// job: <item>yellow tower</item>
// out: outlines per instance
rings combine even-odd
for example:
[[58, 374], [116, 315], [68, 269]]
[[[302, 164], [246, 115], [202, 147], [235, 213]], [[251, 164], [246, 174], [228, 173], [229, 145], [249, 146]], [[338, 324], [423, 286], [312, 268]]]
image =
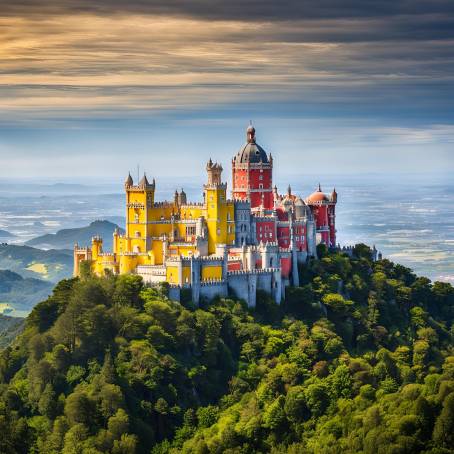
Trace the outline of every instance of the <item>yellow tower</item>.
[[214, 254], [216, 251], [216, 245], [223, 244], [232, 244], [234, 241], [234, 206], [232, 201], [227, 200], [226, 196], [227, 188], [227, 184], [222, 182], [221, 177], [223, 168], [219, 163], [213, 163], [210, 159], [206, 167], [208, 180], [204, 187], [204, 195], [206, 210], [208, 234], [208, 254]]
[[149, 183], [145, 174], [136, 186], [134, 185], [130, 173], [125, 183], [126, 199], [126, 220], [125, 247], [127, 252], [144, 253], [149, 249], [148, 232], [149, 211], [154, 206], [155, 183], [154, 178], [152, 184]]

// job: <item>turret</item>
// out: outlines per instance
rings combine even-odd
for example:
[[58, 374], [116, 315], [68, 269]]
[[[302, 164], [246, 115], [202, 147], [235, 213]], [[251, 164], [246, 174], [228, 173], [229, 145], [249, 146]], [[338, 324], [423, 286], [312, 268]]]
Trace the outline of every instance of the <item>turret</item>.
[[94, 236], [92, 239], [92, 254], [93, 260], [96, 260], [99, 255], [102, 254], [103, 250], [102, 248], [103, 242], [102, 238], [98, 236]]
[[133, 186], [133, 180], [130, 173], [128, 173], [128, 177], [126, 179], [124, 184], [125, 186], [125, 188], [129, 188], [129, 187]]
[[182, 206], [187, 204], [187, 197], [182, 187], [179, 197], [179, 205]]
[[221, 164], [215, 163], [212, 162], [211, 157], [207, 164], [206, 168], [208, 176], [208, 180], [207, 184], [209, 185], [213, 185], [217, 186], [222, 184], [221, 177], [222, 171], [223, 169]]
[[139, 188], [144, 189], [146, 189], [152, 186], [153, 185], [150, 185], [148, 181], [145, 172], [142, 178], [139, 183]]
[[337, 203], [337, 193], [335, 188], [334, 188], [331, 194], [331, 202], [336, 203]]

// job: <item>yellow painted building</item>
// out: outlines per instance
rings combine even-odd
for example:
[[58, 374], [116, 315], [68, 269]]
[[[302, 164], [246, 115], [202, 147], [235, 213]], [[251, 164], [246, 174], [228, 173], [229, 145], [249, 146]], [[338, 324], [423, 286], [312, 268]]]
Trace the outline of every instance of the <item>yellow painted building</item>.
[[223, 265], [225, 257], [221, 257], [228, 245], [233, 245], [235, 240], [234, 205], [233, 201], [227, 199], [227, 185], [221, 181], [222, 166], [210, 160], [207, 165], [207, 182], [204, 186], [204, 203], [187, 203], [185, 191], [176, 192], [173, 201], [155, 202], [155, 181], [149, 182], [145, 174], [136, 186], [130, 174], [125, 182], [126, 204], [126, 227], [124, 235], [114, 232], [112, 252], [103, 252], [102, 239], [98, 237], [93, 238], [91, 248], [81, 248], [76, 245], [74, 251], [74, 274], [79, 275], [81, 261], [88, 261], [94, 274], [103, 275], [108, 270], [114, 274], [133, 273], [141, 272], [149, 275], [151, 281], [165, 281], [177, 285], [191, 284], [194, 277], [191, 271], [190, 258], [208, 258], [201, 261], [200, 280], [204, 282], [221, 280], [225, 278]]

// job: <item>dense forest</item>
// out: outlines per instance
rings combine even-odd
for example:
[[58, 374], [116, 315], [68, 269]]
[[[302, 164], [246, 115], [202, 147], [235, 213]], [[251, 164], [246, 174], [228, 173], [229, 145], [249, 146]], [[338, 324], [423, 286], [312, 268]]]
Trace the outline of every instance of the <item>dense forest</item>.
[[352, 257], [318, 248], [320, 258], [300, 268], [301, 287], [286, 289], [286, 299], [279, 307], [265, 294], [260, 294], [254, 311], [235, 298], [205, 302], [195, 309], [188, 300], [181, 304], [168, 300], [166, 286], [146, 288], [139, 277], [131, 275], [98, 277], [88, 275], [60, 282], [47, 300], [37, 305], [27, 319], [23, 333], [0, 354], [0, 453], [94, 454], [103, 452], [160, 454], [173, 453], [403, 453], [425, 453], [438, 454], [454, 452], [454, 289], [451, 285], [415, 276], [409, 269], [386, 260], [372, 262], [370, 248], [358, 244]]

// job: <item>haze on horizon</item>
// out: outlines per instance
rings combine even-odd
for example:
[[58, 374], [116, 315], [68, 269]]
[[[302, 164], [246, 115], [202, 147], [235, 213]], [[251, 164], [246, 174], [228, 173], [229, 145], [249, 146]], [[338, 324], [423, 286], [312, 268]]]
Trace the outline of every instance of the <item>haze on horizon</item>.
[[134, 171], [137, 163], [151, 176], [197, 176], [208, 157], [222, 161], [227, 171], [232, 156], [245, 140], [244, 130], [251, 118], [256, 126], [258, 142], [276, 157], [276, 171], [281, 174], [318, 174], [375, 172], [380, 173], [415, 172], [419, 173], [454, 172], [454, 3], [448, 0], [316, 1], [212, 1], [72, 0], [64, 1], [2, 0], [0, 11], [0, 178], [30, 178], [123, 177], [128, 170]]

